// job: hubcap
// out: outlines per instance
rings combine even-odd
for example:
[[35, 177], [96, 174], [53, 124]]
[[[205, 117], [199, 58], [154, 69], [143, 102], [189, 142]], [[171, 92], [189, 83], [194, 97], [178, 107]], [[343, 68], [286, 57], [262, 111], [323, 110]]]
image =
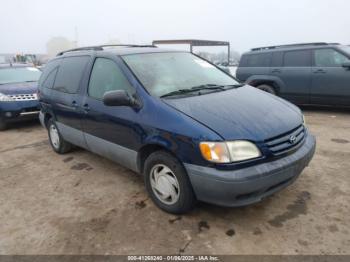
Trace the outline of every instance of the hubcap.
[[153, 192], [158, 199], [164, 204], [171, 205], [177, 202], [179, 198], [180, 193], [180, 189], [178, 181], [171, 169], [166, 166], [162, 164], [156, 164], [152, 169], [150, 173], [150, 181]]
[[49, 130], [50, 134], [50, 138], [51, 142], [55, 149], [58, 149], [60, 145], [60, 141], [58, 131], [56, 127], [54, 126], [56, 125], [51, 125]]

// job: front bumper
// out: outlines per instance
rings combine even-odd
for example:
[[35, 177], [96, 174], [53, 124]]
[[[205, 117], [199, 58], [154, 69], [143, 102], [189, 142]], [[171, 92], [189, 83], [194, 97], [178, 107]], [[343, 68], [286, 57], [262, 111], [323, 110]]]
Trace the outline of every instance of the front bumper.
[[33, 119], [38, 118], [40, 107], [39, 103], [36, 99], [31, 101], [24, 101], [6, 102], [2, 102], [0, 105], [0, 116], [3, 121], [8, 122], [14, 122], [29, 119]]
[[283, 158], [270, 162], [261, 164], [254, 166], [232, 171], [224, 171], [213, 168], [206, 167], [189, 164], [184, 164], [198, 200], [218, 205], [234, 207], [235, 206], [242, 206], [261, 201], [265, 197], [270, 195], [286, 187], [295, 181], [299, 175], [311, 160], [315, 152], [316, 142], [315, 137], [308, 133], [303, 145], [294, 153]]

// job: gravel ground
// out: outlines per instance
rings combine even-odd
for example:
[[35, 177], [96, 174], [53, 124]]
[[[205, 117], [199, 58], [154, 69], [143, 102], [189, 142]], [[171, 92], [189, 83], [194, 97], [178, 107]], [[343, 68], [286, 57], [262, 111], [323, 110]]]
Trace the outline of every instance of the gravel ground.
[[180, 216], [169, 215], [156, 208], [146, 194], [142, 178], [136, 174], [110, 161], [81, 149], [77, 149], [67, 155], [59, 155], [53, 152], [48, 143], [46, 131], [36, 122], [21, 124], [0, 133], [0, 254], [181, 254], [350, 254], [350, 112], [345, 110], [335, 110], [312, 108], [304, 108], [308, 127], [317, 138], [317, 150], [314, 158], [310, 165], [293, 185], [258, 204], [241, 208], [223, 208], [201, 203], [191, 214]]

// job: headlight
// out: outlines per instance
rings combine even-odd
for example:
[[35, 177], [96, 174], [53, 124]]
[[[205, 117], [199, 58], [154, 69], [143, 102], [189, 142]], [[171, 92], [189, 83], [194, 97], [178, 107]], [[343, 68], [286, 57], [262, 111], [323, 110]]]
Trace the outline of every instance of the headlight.
[[207, 160], [211, 162], [218, 163], [225, 163], [236, 162], [256, 158], [260, 157], [261, 153], [259, 149], [252, 143], [248, 141], [240, 140], [239, 141], [225, 142], [200, 142], [200, 149], [203, 157]]
[[8, 102], [13, 101], [15, 100], [10, 97], [1, 93], [0, 94], [0, 102]]

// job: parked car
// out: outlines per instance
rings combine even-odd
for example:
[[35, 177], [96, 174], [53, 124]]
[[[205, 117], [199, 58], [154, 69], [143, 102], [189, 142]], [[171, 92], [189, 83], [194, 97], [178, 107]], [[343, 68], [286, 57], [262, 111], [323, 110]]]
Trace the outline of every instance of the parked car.
[[40, 110], [37, 95], [37, 82], [41, 74], [41, 71], [31, 66], [23, 64], [1, 64], [0, 67], [0, 130], [6, 130], [8, 123], [28, 119], [37, 118]]
[[299, 104], [350, 106], [350, 47], [338, 44], [316, 43], [309, 43], [305, 44], [300, 44], [255, 48], [243, 55], [240, 62], [236, 75], [238, 79], [248, 84], [270, 93], [280, 96], [294, 103]]
[[48, 131], [49, 140], [54, 151], [61, 154], [69, 152], [73, 145], [81, 147], [108, 158], [144, 176], [146, 188], [151, 198], [159, 208], [172, 213], [183, 213], [192, 209], [198, 200], [224, 206], [240, 206], [254, 203], [290, 185], [308, 164], [313, 156], [315, 148], [315, 139], [306, 128], [301, 111], [295, 106], [286, 101], [246, 85], [239, 84], [233, 77], [197, 56], [187, 52], [166, 50], [149, 47], [130, 47], [108, 48], [99, 46], [72, 50], [61, 53], [47, 64], [39, 81], [39, 99], [42, 106], [39, 120]]

